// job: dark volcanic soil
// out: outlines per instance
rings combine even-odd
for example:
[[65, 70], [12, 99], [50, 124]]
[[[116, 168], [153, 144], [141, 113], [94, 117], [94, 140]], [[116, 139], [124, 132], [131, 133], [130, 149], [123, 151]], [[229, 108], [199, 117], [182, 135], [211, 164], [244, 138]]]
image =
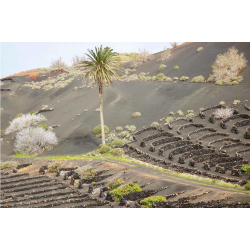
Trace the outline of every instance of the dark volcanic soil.
[[[167, 117], [170, 111], [176, 111], [180, 109], [185, 112], [191, 109], [197, 112], [199, 108], [211, 106], [220, 102], [220, 101], [231, 102], [236, 99], [243, 101], [250, 98], [250, 69], [249, 66], [241, 73], [245, 80], [237, 86], [217, 86], [211, 83], [201, 83], [179, 82], [175, 83], [161, 82], [115, 82], [113, 87], [105, 89], [104, 94], [104, 113], [105, 123], [111, 130], [118, 126], [135, 125], [138, 129], [144, 126], [148, 126], [153, 122], [158, 121], [163, 117]], [[5, 81], [1, 88], [9, 88], [14, 95], [10, 97], [10, 92], [1, 92], [1, 130], [5, 130], [12, 119], [19, 113], [27, 113], [33, 110], [37, 111], [44, 105], [48, 105], [53, 111], [44, 113], [48, 120], [47, 125], [62, 125], [54, 130], [59, 140], [59, 144], [52, 150], [46, 153], [51, 155], [82, 154], [96, 149], [101, 142], [101, 139], [96, 139], [91, 130], [100, 123], [99, 112], [94, 111], [99, 107], [98, 88], [85, 88], [74, 91], [74, 87], [82, 85], [82, 79], [76, 77], [72, 84], [62, 89], [53, 89], [48, 91], [36, 90], [21, 86], [27, 81], [26, 76], [12, 77], [15, 82]], [[175, 77], [188, 76], [191, 78], [195, 76], [202, 75], [207, 78], [211, 72], [211, 66], [214, 61], [217, 54], [225, 52], [229, 47], [234, 46], [239, 49], [240, 52], [244, 52], [247, 59], [250, 60], [250, 43], [192, 43], [181, 46], [174, 50], [174, 55], [164, 63], [169, 66], [161, 72], [170, 77]], [[158, 74], [159, 63], [154, 60], [139, 66], [135, 73], [148, 72], [152, 75]], [[13, 142], [9, 136], [9, 143], [2, 145], [1, 154], [9, 155], [13, 153]], [[132, 118], [132, 113], [137, 111], [141, 112], [142, 116], [138, 118]], [[201, 46], [205, 48], [200, 52], [196, 52], [197, 48]], [[179, 65], [179, 70], [173, 70], [174, 65]], [[88, 112], [83, 111], [88, 108]]]

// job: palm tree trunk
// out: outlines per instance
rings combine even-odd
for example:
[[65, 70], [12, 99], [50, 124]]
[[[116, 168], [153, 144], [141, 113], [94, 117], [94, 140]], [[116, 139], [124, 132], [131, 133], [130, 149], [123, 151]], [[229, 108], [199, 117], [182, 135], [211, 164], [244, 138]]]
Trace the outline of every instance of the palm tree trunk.
[[100, 117], [101, 125], [102, 141], [102, 145], [105, 145], [106, 144], [105, 139], [104, 123], [103, 110], [103, 93], [102, 86], [103, 85], [99, 84], [99, 92], [100, 108]]

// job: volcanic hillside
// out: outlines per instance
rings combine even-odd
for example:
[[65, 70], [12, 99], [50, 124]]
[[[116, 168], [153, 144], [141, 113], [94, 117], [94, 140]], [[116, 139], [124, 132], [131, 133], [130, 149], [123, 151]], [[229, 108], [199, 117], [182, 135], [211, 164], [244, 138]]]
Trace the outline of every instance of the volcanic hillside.
[[[212, 72], [212, 65], [218, 54], [222, 54], [233, 46], [238, 49], [239, 53], [243, 52], [247, 60], [250, 61], [250, 43], [186, 43], [174, 49], [171, 57], [163, 62], [158, 62], [160, 53], [154, 55], [154, 59], [139, 66], [130, 75], [143, 72], [150, 76], [154, 76], [160, 73], [172, 78], [173, 82], [160, 81], [126, 80], [115, 82], [112, 87], [104, 89], [104, 114], [105, 124], [113, 131], [118, 125], [124, 128], [128, 125], [136, 125], [136, 130], [140, 130], [143, 126], [148, 127], [154, 122], [164, 122], [170, 111], [176, 113], [180, 109], [186, 116], [188, 110], [192, 110], [198, 115], [199, 109], [217, 105], [222, 101], [232, 104], [234, 100], [241, 100], [241, 104], [250, 97], [250, 69], [248, 65], [240, 74], [245, 79], [238, 85], [219, 86], [209, 82], [197, 83], [189, 81], [194, 77], [202, 75], [207, 79]], [[87, 86], [83, 80], [83, 75], [77, 74], [72, 76], [68, 75], [59, 83], [52, 80], [51, 84], [46, 85], [46, 88], [39, 86], [40, 82], [60, 75], [64, 72], [38, 72], [25, 72], [2, 79], [1, 89], [6, 91], [1, 91], [1, 127], [3, 140], [1, 142], [1, 154], [10, 155], [14, 154], [13, 147], [13, 135], [3, 135], [10, 122], [19, 113], [25, 114], [33, 111], [37, 112], [43, 108], [49, 110], [43, 113], [48, 120], [46, 124], [54, 127], [54, 131], [59, 139], [58, 145], [46, 153], [52, 155], [83, 154], [96, 149], [101, 142], [100, 138], [96, 138], [92, 131], [100, 122], [100, 116], [98, 111], [99, 105], [98, 89], [93, 86]], [[142, 116], [135, 118], [131, 117], [134, 112], [140, 112]], [[158, 71], [159, 66], [163, 63], [167, 65], [165, 69]], [[190, 77], [188, 81], [179, 81], [182, 76]], [[129, 62], [123, 65], [127, 68], [131, 67], [131, 63]], [[198, 47], [204, 47], [201, 51], [197, 52]], [[172, 69], [178, 64], [179, 69]], [[174, 77], [179, 78], [174, 81]]]

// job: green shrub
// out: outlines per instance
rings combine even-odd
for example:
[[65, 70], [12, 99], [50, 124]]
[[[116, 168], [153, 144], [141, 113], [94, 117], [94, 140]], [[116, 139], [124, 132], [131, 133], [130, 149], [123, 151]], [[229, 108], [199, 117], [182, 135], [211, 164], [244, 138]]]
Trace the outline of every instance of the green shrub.
[[37, 112], [35, 111], [31, 111], [30, 114], [35, 114]]
[[174, 115], [174, 112], [170, 111], [169, 114], [170, 115]]
[[115, 189], [122, 185], [124, 182], [121, 178], [115, 178], [114, 180], [108, 183], [107, 188], [111, 190]]
[[76, 174], [77, 173], [82, 177], [80, 178], [85, 179], [89, 177], [93, 177], [97, 174], [95, 170], [94, 171], [93, 167], [88, 168], [80, 167], [82, 168], [79, 168], [76, 170]]
[[115, 201], [119, 201], [121, 197], [121, 195], [122, 195], [133, 192], [138, 191], [142, 191], [142, 187], [141, 189], [140, 185], [134, 183], [130, 183], [120, 188], [115, 189], [109, 193], [113, 193], [115, 198]]
[[[124, 138], [128, 136], [129, 135], [130, 135], [128, 131], [122, 131], [120, 135], [120, 136]], [[129, 129], [129, 128], [130, 127], [126, 128]]]
[[162, 81], [164, 79], [165, 75], [163, 73], [159, 73], [156, 77], [156, 80]]
[[151, 127], [154, 127], [159, 126], [159, 123], [157, 122], [153, 122], [151, 125]]
[[194, 111], [192, 110], [188, 110], [187, 113], [194, 113]]
[[134, 132], [136, 129], [137, 128], [133, 125], [132, 125], [128, 127], [128, 129], [130, 132]]
[[120, 126], [117, 126], [116, 129], [116, 131], [122, 131], [124, 129]]
[[144, 205], [143, 206], [143, 208], [152, 208], [152, 204], [155, 202], [166, 201], [166, 198], [162, 196], [154, 196], [152, 197], [146, 198], [140, 201], [140, 204]]
[[179, 69], [179, 66], [177, 65], [175, 66], [174, 66], [173, 70], [174, 68], [174, 70]]
[[3, 170], [9, 166], [9, 163], [7, 162], [2, 163], [1, 161], [1, 170]]
[[189, 77], [185, 76], [183, 76], [179, 79], [182, 81], [190, 80], [189, 79]]
[[152, 81], [156, 81], [157, 79], [156, 75], [155, 77], [154, 75], [152, 78]]
[[250, 190], [250, 182], [248, 182], [248, 183], [244, 185], [244, 187], [246, 190]]
[[52, 84], [49, 84], [45, 86], [41, 89], [45, 91], [52, 89], [53, 88]]
[[201, 111], [206, 110], [203, 108], [198, 109]]
[[20, 113], [16, 115], [15, 118], [17, 118], [23, 116], [23, 113]]
[[179, 110], [178, 109], [177, 114], [180, 116], [184, 116], [184, 115], [183, 111]]
[[[101, 124], [100, 124], [94, 128], [93, 133], [96, 134], [101, 134]], [[109, 132], [109, 128], [105, 125], [104, 124], [104, 129], [105, 133], [108, 133]]]
[[194, 117], [195, 116], [194, 113], [190, 113], [186, 115], [186, 118]]
[[191, 81], [192, 82], [198, 83], [203, 82], [205, 82], [205, 78], [202, 76], [196, 76], [198, 77], [194, 77]]
[[147, 81], [151, 81], [152, 79], [152, 77], [148, 76], [144, 79]]
[[179, 78], [178, 77], [174, 77], [174, 80], [178, 80]]
[[139, 112], [134, 112], [132, 115], [133, 118], [140, 117], [141, 115], [141, 113]]
[[232, 80], [232, 85], [238, 85], [240, 83], [238, 81], [234, 80], [233, 82]]
[[109, 146], [105, 145], [104, 145], [99, 148], [99, 152], [102, 154], [108, 153], [111, 149]]
[[197, 52], [199, 52], [203, 50], [203, 47], [198, 47], [197, 50]]
[[114, 155], [114, 156], [123, 155], [124, 154], [124, 150], [121, 148], [114, 148], [116, 149], [111, 149], [110, 153]]
[[165, 123], [168, 123], [174, 120], [173, 117], [167, 117], [165, 121], [167, 122]]
[[158, 69], [158, 70], [162, 70], [166, 68], [167, 66], [163, 64], [161, 64]]
[[52, 173], [57, 172], [57, 171], [60, 166], [60, 164], [58, 163], [50, 165], [48, 167], [48, 173]]
[[241, 170], [242, 170], [247, 173], [250, 172], [250, 164], [248, 165], [242, 165]]
[[122, 146], [126, 143], [122, 140], [120, 139], [116, 139], [112, 142], [112, 146], [116, 147], [121, 146]]
[[238, 100], [234, 100], [233, 104], [236, 105], [240, 103], [242, 101]]
[[223, 105], [227, 104], [223, 101], [222, 101], [218, 104]]
[[167, 82], [171, 82], [172, 80], [172, 78], [166, 76], [162, 78], [164, 79], [163, 80]]

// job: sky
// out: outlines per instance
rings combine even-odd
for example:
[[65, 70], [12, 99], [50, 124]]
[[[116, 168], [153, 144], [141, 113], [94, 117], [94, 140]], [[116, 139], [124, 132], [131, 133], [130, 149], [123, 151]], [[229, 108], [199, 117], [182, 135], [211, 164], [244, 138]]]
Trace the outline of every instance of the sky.
[[101, 45], [111, 47], [115, 52], [122, 53], [137, 52], [141, 50], [145, 49], [151, 53], [155, 53], [163, 50], [164, 47], [171, 47], [169, 42], [108, 42], [2, 42], [0, 45], [0, 55], [1, 59], [0, 70], [0, 78], [5, 77], [13, 74], [32, 69], [47, 67], [49, 67], [52, 60], [57, 60], [60, 56], [66, 64], [71, 65], [73, 56], [83, 56], [87, 51], [87, 49], [92, 49]]

